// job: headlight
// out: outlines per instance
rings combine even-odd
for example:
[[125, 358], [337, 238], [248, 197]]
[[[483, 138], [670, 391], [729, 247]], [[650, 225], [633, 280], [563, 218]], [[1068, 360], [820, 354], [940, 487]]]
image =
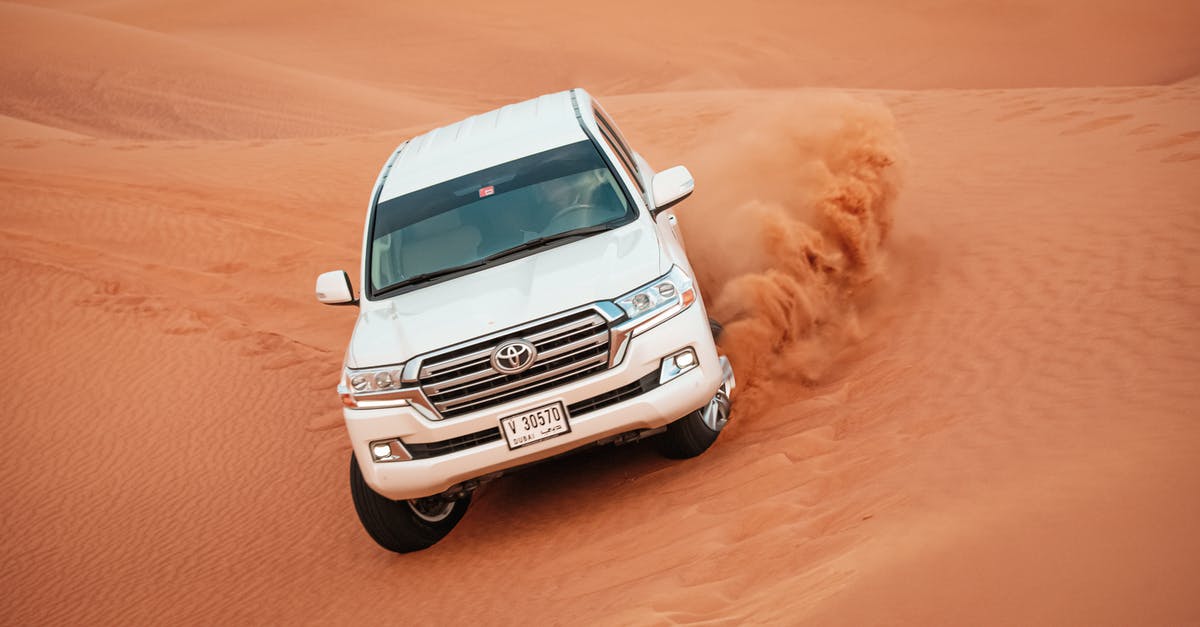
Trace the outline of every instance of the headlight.
[[342, 380], [339, 386], [339, 393], [344, 404], [350, 407], [358, 407], [358, 401], [365, 400], [370, 400], [374, 397], [385, 397], [378, 400], [389, 400], [392, 395], [387, 393], [399, 391], [401, 384], [403, 364], [379, 368], [367, 369], [344, 369]]
[[692, 280], [676, 265], [664, 276], [617, 299], [616, 303], [621, 307], [629, 318], [629, 324], [634, 327], [632, 332], [636, 335], [662, 322], [690, 306], [696, 300], [696, 291]]

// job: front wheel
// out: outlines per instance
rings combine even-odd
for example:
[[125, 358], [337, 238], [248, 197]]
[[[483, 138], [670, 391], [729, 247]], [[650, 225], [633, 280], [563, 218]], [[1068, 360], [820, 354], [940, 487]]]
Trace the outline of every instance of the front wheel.
[[727, 379], [706, 406], [673, 422], [667, 427], [667, 431], [656, 438], [656, 446], [661, 454], [672, 459], [685, 459], [695, 457], [706, 451], [716, 440], [720, 432], [728, 421], [731, 405], [729, 393], [731, 381]]
[[369, 535], [383, 548], [400, 553], [412, 552], [428, 548], [443, 538], [454, 528], [465, 513], [470, 501], [470, 495], [457, 499], [440, 497], [395, 501], [378, 494], [366, 483], [354, 454], [351, 454], [350, 483], [352, 499], [360, 521]]

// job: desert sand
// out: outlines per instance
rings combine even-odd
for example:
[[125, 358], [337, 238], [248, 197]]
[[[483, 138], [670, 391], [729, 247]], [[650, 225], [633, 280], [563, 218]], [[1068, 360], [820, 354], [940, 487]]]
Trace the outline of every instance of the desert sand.
[[[539, 2], [69, 1], [0, 4], [0, 337], [5, 388], [0, 399], [0, 624], [186, 624], [1200, 624], [1200, 3], [1180, 2], [769, 2], [611, 3], [548, 8]], [[319, 307], [311, 293], [316, 273], [356, 266], [369, 189], [386, 155], [406, 137], [502, 104], [578, 85], [598, 95], [653, 166], [690, 165], [698, 192], [677, 210], [712, 313], [722, 319], [742, 386], [731, 424], [711, 452], [689, 462], [667, 462], [642, 445], [596, 449], [489, 484], [460, 526], [432, 550], [400, 556], [378, 549], [356, 522], [347, 486], [348, 445], [334, 388], [356, 309]]]

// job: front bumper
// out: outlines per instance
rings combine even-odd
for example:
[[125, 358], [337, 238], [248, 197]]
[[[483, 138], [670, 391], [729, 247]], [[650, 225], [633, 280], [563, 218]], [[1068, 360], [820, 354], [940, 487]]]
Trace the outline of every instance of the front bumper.
[[[410, 499], [436, 495], [462, 482], [557, 455], [624, 432], [661, 427], [705, 405], [725, 378], [710, 332], [705, 310], [698, 302], [676, 316], [631, 339], [623, 359], [616, 366], [587, 378], [463, 416], [430, 422], [410, 406], [372, 409], [343, 408], [346, 426], [365, 480], [376, 492], [390, 499]], [[371, 442], [398, 437], [407, 444], [442, 442], [498, 427], [500, 418], [561, 400], [567, 406], [586, 401], [658, 372], [663, 358], [689, 346], [695, 350], [699, 366], [657, 387], [621, 402], [570, 417], [571, 432], [510, 451], [503, 438], [435, 457], [382, 463], [373, 462], [369, 447]]]

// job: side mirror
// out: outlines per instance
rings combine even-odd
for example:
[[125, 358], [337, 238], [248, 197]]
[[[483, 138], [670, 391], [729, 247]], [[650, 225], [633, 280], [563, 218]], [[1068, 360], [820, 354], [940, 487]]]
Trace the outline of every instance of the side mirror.
[[318, 301], [324, 304], [335, 305], [353, 305], [358, 303], [354, 297], [350, 278], [344, 270], [337, 270], [324, 273], [317, 277], [315, 290]]
[[667, 209], [689, 196], [694, 191], [694, 179], [689, 170], [684, 166], [675, 166], [655, 174], [651, 182], [652, 196], [655, 205], [654, 212], [656, 213]]

